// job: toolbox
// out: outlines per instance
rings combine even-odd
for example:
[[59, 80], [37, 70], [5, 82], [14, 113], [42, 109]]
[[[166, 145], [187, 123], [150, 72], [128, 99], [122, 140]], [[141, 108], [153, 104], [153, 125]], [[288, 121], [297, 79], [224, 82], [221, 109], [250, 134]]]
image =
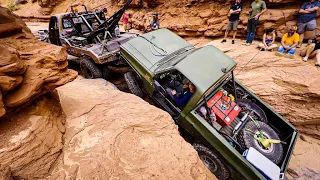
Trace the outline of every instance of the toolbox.
[[226, 95], [220, 89], [208, 102], [208, 108], [209, 106], [211, 112], [209, 113], [215, 113], [218, 123], [222, 126], [230, 125], [232, 122], [237, 116], [241, 110], [241, 108], [233, 101]]

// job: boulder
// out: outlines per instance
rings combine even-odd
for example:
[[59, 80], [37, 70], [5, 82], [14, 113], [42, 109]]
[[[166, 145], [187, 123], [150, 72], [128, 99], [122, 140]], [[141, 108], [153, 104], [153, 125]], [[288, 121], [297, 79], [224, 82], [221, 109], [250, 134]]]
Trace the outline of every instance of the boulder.
[[15, 0], [14, 4], [17, 5], [21, 4], [25, 4], [28, 3], [28, 0]]
[[10, 180], [11, 175], [15, 179], [39, 179], [47, 175], [50, 169], [57, 159], [62, 151], [63, 143], [62, 135], [65, 121], [65, 117], [62, 112], [59, 104], [55, 99], [41, 98], [33, 102], [27, 107], [19, 110], [9, 116], [2, 117], [0, 131], [2, 139], [0, 145], [0, 156], [1, 160], [0, 165], [0, 179], [6, 179]]
[[63, 153], [57, 162], [52, 168], [52, 174], [45, 179], [49, 180], [54, 179], [99, 179], [99, 176], [108, 179], [215, 179], [213, 175], [202, 163], [193, 147], [189, 144], [179, 135], [178, 128], [171, 118], [169, 114], [153, 106], [136, 96], [124, 93], [118, 90], [112, 85], [104, 80], [100, 79], [91, 80], [79, 78], [74, 81], [65, 85], [57, 89], [62, 109], [66, 115], [66, 118]]
[[43, 94], [51, 91], [56, 87], [60, 86], [76, 78], [77, 72], [67, 69], [67, 56], [66, 51], [64, 48], [41, 42], [34, 38], [30, 31], [22, 21], [22, 20], [5, 8], [0, 7], [0, 59], [0, 84], [1, 92], [0, 113], [0, 117], [6, 113], [4, 112], [14, 110], [18, 107], [27, 103]]

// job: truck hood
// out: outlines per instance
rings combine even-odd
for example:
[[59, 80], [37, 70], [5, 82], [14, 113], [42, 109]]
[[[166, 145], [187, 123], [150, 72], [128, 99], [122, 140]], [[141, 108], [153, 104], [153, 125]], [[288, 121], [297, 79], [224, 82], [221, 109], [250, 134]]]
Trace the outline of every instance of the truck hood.
[[173, 54], [181, 50], [186, 49], [190, 50], [195, 48], [195, 47], [180, 37], [176, 35], [172, 32], [166, 29], [160, 29], [155, 31], [141, 35], [129, 41], [121, 46], [121, 52], [125, 52], [127, 53], [136, 60], [147, 69], [152, 72], [158, 67], [157, 64], [166, 60]]

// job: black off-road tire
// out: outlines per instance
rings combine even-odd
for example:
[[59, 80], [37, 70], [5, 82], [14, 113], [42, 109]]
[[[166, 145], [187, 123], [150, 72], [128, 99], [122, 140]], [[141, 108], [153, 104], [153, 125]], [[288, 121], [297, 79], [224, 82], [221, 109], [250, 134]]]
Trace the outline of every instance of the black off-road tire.
[[252, 110], [256, 116], [257, 116], [259, 121], [266, 123], [268, 122], [267, 119], [267, 117], [265, 113], [258, 105], [251, 101], [246, 99], [239, 99], [238, 98], [237, 103], [242, 109], [244, 107], [249, 110]]
[[[248, 129], [251, 131], [255, 133], [259, 133], [260, 130], [254, 122], [251, 121], [247, 123], [246, 124], [240, 132], [237, 137], [238, 142], [242, 147], [244, 149], [248, 149], [249, 147], [253, 147], [261, 153], [270, 160], [276, 164], [280, 163], [283, 157], [283, 148], [282, 144], [279, 144], [271, 143], [268, 149], [266, 149], [256, 140], [255, 140], [253, 135], [249, 132], [244, 129]], [[272, 139], [279, 140], [279, 138], [275, 131], [268, 125], [265, 123], [258, 121], [256, 122], [259, 124], [260, 128], [263, 132], [266, 139]]]
[[143, 93], [140, 87], [135, 74], [133, 73], [135, 72], [128, 72], [124, 74], [124, 78], [131, 93], [137, 96], [142, 98], [143, 97]]
[[107, 79], [108, 78], [110, 74], [110, 69], [109, 71], [108, 66], [104, 66], [101, 68], [102, 78]]
[[203, 145], [202, 144], [194, 143], [193, 146], [196, 151], [197, 151], [200, 158], [207, 168], [220, 180], [224, 180], [230, 177], [230, 170], [223, 164], [218, 155]]
[[102, 74], [101, 71], [97, 65], [90, 59], [82, 59], [80, 62], [81, 73], [85, 78], [89, 79], [102, 78]]

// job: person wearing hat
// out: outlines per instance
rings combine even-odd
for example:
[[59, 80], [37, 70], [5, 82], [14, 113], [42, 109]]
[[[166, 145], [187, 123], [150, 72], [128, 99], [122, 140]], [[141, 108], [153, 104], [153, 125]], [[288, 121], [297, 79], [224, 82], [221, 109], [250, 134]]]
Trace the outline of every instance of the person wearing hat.
[[158, 13], [156, 12], [155, 11], [152, 15], [152, 19], [150, 23], [151, 29], [154, 30], [159, 29], [160, 28], [160, 24], [158, 16]]
[[303, 61], [307, 62], [308, 59], [316, 57], [316, 62], [315, 66], [320, 66], [320, 34], [317, 34], [315, 38], [308, 41], [308, 44], [306, 48], [302, 50], [301, 50], [300, 54], [303, 58]]
[[[289, 58], [294, 58], [294, 54], [296, 50], [296, 47], [299, 41], [299, 35], [300, 34], [296, 33], [297, 27], [295, 26], [291, 26], [288, 28], [288, 32], [284, 34], [281, 41], [281, 45], [278, 49], [278, 50], [275, 54], [278, 56], [282, 56], [284, 55]], [[287, 54], [283, 54], [286, 52], [287, 52]]]

